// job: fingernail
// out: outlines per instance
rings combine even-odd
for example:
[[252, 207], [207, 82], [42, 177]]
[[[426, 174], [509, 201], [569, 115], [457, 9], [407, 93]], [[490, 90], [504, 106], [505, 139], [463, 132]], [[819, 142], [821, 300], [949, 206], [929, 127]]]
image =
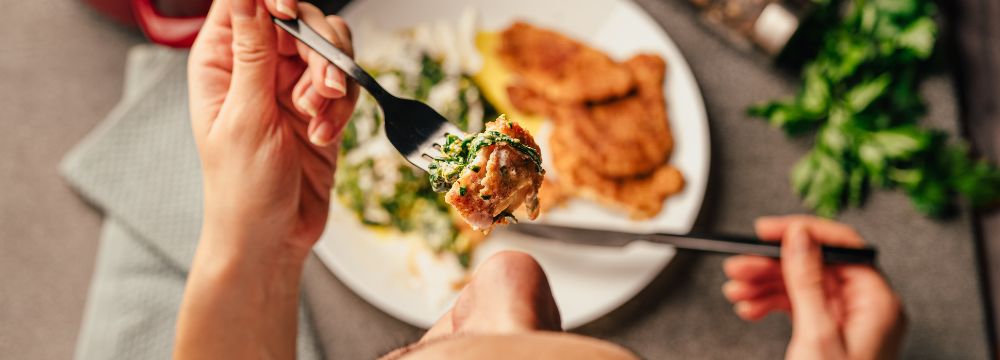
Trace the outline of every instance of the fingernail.
[[310, 141], [314, 144], [318, 146], [325, 146], [329, 145], [332, 139], [332, 127], [329, 122], [324, 121], [319, 123], [310, 135]]
[[290, 0], [279, 0], [276, 5], [276, 10], [280, 13], [292, 18], [296, 18], [297, 15], [294, 4], [294, 0], [288, 1]]
[[740, 301], [742, 302], [737, 302], [734, 306], [734, 312], [739, 315], [744, 313], [748, 311], [750, 306], [748, 302]]
[[332, 65], [327, 65], [325, 75], [324, 84], [334, 90], [342, 94], [346, 94], [346, 89], [342, 81], [339, 76], [339, 71]]
[[721, 289], [722, 293], [726, 296], [729, 296], [730, 294], [734, 289], [735, 284], [730, 281], [728, 281], [722, 285]]
[[315, 90], [310, 85], [298, 100], [297, 103], [300, 108], [312, 117], [316, 116], [318, 112], [317, 105], [310, 100], [314, 97]]

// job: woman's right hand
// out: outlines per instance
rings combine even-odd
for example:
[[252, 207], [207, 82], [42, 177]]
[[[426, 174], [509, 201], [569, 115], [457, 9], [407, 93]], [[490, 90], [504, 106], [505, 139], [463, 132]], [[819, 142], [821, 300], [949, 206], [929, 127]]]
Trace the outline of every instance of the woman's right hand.
[[793, 331], [785, 358], [794, 359], [880, 359], [897, 357], [905, 327], [905, 318], [900, 300], [883, 278], [873, 267], [861, 265], [845, 265], [823, 266], [820, 244], [848, 247], [859, 247], [865, 244], [857, 232], [845, 225], [828, 220], [807, 216], [762, 217], [755, 223], [757, 236], [766, 241], [782, 241], [782, 260], [743, 255], [730, 258], [724, 263], [724, 271], [730, 279], [723, 287], [723, 293], [733, 303], [736, 314], [746, 320], [758, 320], [774, 310], [791, 312]]

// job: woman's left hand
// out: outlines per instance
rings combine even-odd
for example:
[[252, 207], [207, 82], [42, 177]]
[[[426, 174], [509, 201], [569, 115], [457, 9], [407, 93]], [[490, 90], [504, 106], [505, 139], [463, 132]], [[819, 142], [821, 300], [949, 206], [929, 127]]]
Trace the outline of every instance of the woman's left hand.
[[[353, 110], [358, 94], [358, 87], [327, 61], [273, 24], [263, 0], [221, 0], [216, 2], [192, 49], [189, 64], [190, 104], [193, 128], [204, 171], [205, 217], [202, 241], [230, 249], [274, 256], [289, 254], [294, 258], [304, 258], [323, 230], [326, 221], [340, 133]], [[337, 16], [325, 16], [314, 6], [303, 2], [296, 7], [284, 6], [278, 16], [298, 15], [347, 54], [352, 54], [351, 36], [346, 24]]]

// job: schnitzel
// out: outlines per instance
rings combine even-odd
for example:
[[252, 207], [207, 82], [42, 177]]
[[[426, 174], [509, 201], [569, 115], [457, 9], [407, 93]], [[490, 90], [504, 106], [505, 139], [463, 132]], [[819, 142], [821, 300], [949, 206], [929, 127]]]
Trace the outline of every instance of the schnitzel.
[[505, 66], [518, 75], [518, 80], [531, 90], [556, 103], [597, 101], [613, 97], [623, 96], [633, 89], [634, 81], [629, 71], [605, 54], [559, 33], [520, 22], [516, 22], [501, 33], [501, 43], [498, 54]]
[[557, 181], [560, 186], [578, 195], [624, 211], [635, 219], [646, 219], [656, 216], [662, 209], [666, 198], [681, 191], [685, 185], [683, 176], [676, 168], [669, 164], [661, 164], [649, 173], [628, 177], [612, 178], [600, 174], [585, 162], [585, 156], [573, 156], [575, 150], [560, 137], [553, 136], [550, 141], [550, 147], [553, 153], [565, 154], [561, 156], [554, 156], [553, 162], [558, 176]]
[[511, 103], [519, 111], [531, 114], [543, 114], [553, 118], [554, 126], [550, 139], [550, 148], [558, 178], [550, 188], [561, 188], [555, 192], [576, 194], [625, 211], [637, 219], [650, 218], [659, 213], [666, 198], [681, 191], [684, 186], [683, 176], [677, 169], [667, 163], [673, 150], [674, 141], [669, 124], [663, 90], [666, 70], [666, 62], [658, 55], [640, 54], [629, 59], [623, 64], [635, 81], [634, 90], [625, 95], [596, 102], [557, 103], [542, 96], [523, 84], [513, 84], [507, 88]]
[[[625, 64], [637, 81], [636, 94], [595, 104], [578, 104], [555, 107], [550, 113], [557, 125], [552, 137], [558, 137], [571, 147], [572, 154], [554, 153], [555, 157], [570, 156], [582, 156], [586, 165], [603, 176], [614, 177], [632, 176], [651, 172], [667, 161], [672, 152], [673, 140], [666, 113], [662, 87], [665, 71], [665, 63], [659, 56], [642, 54], [629, 59]], [[588, 149], [582, 152], [578, 149]]]
[[661, 211], [666, 198], [681, 191], [684, 186], [684, 177], [677, 168], [668, 163], [674, 148], [674, 140], [668, 117], [663, 86], [665, 81], [667, 64], [662, 57], [652, 54], [638, 54], [619, 64], [607, 55], [559, 33], [519, 22], [500, 33], [500, 47], [495, 51], [504, 67], [514, 74], [506, 87], [506, 99], [513, 108], [524, 114], [546, 116], [552, 120], [553, 127], [549, 140], [549, 147], [556, 172], [555, 180], [547, 181], [542, 192], [543, 212], [573, 195], [586, 198], [623, 210], [636, 219], [652, 218]]

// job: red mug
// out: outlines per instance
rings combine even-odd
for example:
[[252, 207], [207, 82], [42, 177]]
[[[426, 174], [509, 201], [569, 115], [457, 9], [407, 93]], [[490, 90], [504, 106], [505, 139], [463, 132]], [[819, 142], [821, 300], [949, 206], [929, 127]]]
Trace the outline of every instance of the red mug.
[[86, 0], [90, 5], [121, 23], [128, 25], [138, 26], [151, 41], [163, 45], [178, 48], [187, 48], [191, 46], [204, 21], [212, 0], [135, 0]]

